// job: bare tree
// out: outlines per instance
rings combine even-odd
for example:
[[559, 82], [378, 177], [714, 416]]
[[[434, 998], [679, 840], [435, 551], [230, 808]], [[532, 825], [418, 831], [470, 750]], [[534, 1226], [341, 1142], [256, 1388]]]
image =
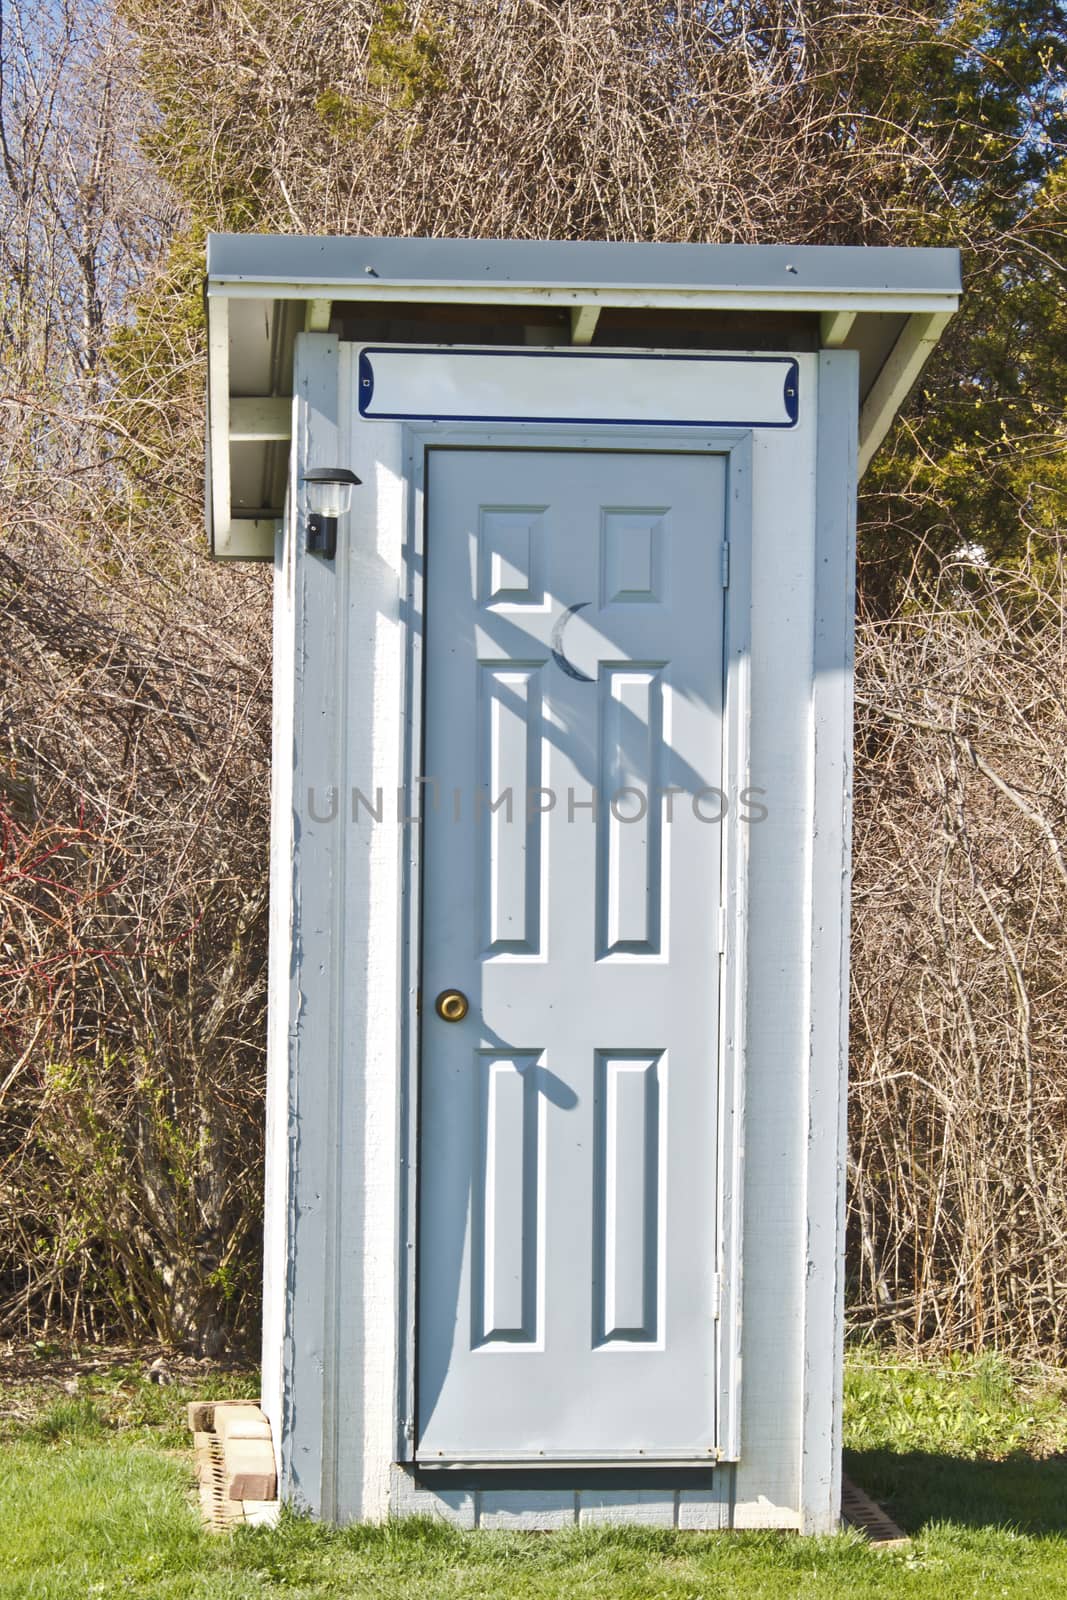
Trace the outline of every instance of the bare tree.
[[[0, 0], [0, 1325], [143, 1334], [209, 1347], [251, 1323], [257, 1293], [268, 772], [268, 584], [258, 572], [209, 566], [201, 551], [203, 334], [197, 302], [204, 227], [431, 235], [878, 243], [966, 236], [986, 277], [1026, 282], [1008, 185], [1022, 172], [1033, 204], [1027, 249], [1047, 264], [1019, 322], [1051, 327], [1063, 186], [1029, 174], [1063, 107], [1050, 75], [1022, 129], [990, 130], [985, 95], [907, 97], [958, 50], [982, 76], [964, 8], [886, 0], [346, 0], [202, 1]], [[1010, 572], [959, 559], [860, 630], [851, 1275], [856, 1322], [910, 1341], [1062, 1343], [1067, 1246], [1063, 1126], [1066, 601], [1060, 557]], [[881, 481], [866, 549], [889, 549], [904, 502], [926, 528], [939, 518], [950, 455], [917, 402], [898, 476]], [[1036, 410], [1014, 468], [1054, 529], [1053, 427]], [[974, 521], [963, 470], [944, 550]], [[972, 461], [984, 468], [1001, 449], [1006, 408]], [[1052, 338], [1004, 363], [1045, 365]]]
[[148, 105], [136, 82], [134, 45], [108, 5], [68, 0], [49, 6], [0, 0], [0, 268], [6, 288], [3, 327], [6, 355], [24, 381], [33, 375], [82, 377], [98, 370], [109, 326], [124, 314], [129, 298], [154, 263], [181, 213], [139, 151]]
[[136, 80], [133, 41], [108, 6], [0, 2], [0, 270], [4, 380], [0, 392], [0, 628], [0, 1315], [7, 1325], [127, 1332], [215, 1348], [255, 1297], [264, 983], [265, 828], [269, 726], [263, 581], [258, 574], [219, 573], [203, 559], [199, 489], [187, 446], [199, 430], [199, 332], [167, 333], [123, 388], [110, 346], [143, 295], [168, 293], [172, 279], [161, 256], [182, 211], [140, 151], [153, 114]]
[[1032, 559], [1019, 571], [949, 563], [932, 588], [915, 587], [892, 618], [859, 628], [858, 733], [851, 1141], [853, 1318], [858, 1326], [923, 1344], [1062, 1349], [1067, 1337], [1067, 1200], [1063, 1160], [1067, 1123], [1063, 1044], [1067, 1029], [1067, 804], [1063, 760], [1067, 737], [1067, 572], [1062, 555], [1051, 564]]
[[280, 231], [671, 240], [874, 242], [888, 237], [896, 215], [913, 206], [915, 189], [935, 185], [947, 127], [913, 118], [906, 126], [872, 88], [878, 74], [936, 26], [926, 11], [897, 0], [679, 0], [507, 0], [495, 6], [479, 0], [282, 0], [268, 16], [228, 0], [213, 0], [174, 26], [173, 9], [157, 0], [138, 0], [133, 10], [153, 85], [176, 137], [169, 154], [182, 190], [202, 216]]

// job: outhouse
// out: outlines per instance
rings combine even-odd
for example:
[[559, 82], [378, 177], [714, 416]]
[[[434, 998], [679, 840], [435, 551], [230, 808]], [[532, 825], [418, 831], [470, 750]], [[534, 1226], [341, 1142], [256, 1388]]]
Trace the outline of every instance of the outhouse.
[[539, 1528], [617, 1520], [686, 1528], [834, 1528], [839, 1511], [855, 487], [961, 292], [954, 250], [217, 236], [208, 244], [210, 542], [215, 558], [274, 562], [274, 737], [263, 1386], [284, 1499], [337, 1521], [430, 1512], [465, 1526]]

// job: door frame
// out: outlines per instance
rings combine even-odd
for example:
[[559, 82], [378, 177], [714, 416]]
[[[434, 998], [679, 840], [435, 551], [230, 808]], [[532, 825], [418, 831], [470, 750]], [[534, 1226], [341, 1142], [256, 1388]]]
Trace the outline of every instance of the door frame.
[[[406, 800], [400, 846], [401, 908], [400, 916], [399, 1095], [400, 1165], [398, 1236], [402, 1262], [398, 1295], [396, 1462], [415, 1464], [417, 1267], [422, 857], [419, 825], [423, 741], [426, 491], [429, 450], [719, 455], [726, 459], [725, 541], [729, 563], [723, 614], [723, 792], [730, 798], [749, 786], [749, 721], [752, 505], [752, 430], [593, 425], [428, 422], [405, 424], [402, 430], [404, 519], [401, 621], [404, 628], [401, 791]], [[740, 1453], [744, 1047], [748, 861], [747, 830], [732, 803], [721, 827], [721, 908], [719, 987], [719, 1067], [716, 1231], [720, 1293], [715, 1335], [717, 1460], [736, 1461]]]

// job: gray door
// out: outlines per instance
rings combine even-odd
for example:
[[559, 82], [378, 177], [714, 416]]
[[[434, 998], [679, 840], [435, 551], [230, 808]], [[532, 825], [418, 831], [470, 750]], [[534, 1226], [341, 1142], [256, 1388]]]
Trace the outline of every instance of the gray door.
[[[721, 457], [662, 453], [431, 450], [427, 487], [423, 908], [417, 1300], [417, 1456], [427, 1461], [708, 1459], [716, 1444], [718, 1000], [722, 741], [724, 465]], [[444, 990], [460, 990], [470, 1005], [462, 1021], [441, 1020], [434, 1002]]]

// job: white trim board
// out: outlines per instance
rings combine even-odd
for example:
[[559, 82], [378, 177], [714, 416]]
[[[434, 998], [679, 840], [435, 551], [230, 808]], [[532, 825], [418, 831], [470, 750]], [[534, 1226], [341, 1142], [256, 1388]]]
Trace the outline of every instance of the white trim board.
[[900, 313], [954, 311], [958, 302], [958, 293], [883, 290], [747, 289], [617, 287], [605, 288], [583, 285], [572, 288], [540, 285], [430, 284], [420, 281], [355, 281], [339, 278], [304, 281], [214, 277], [208, 285], [208, 298], [318, 300], [328, 291], [333, 301], [506, 305], [693, 310], [896, 312]]

